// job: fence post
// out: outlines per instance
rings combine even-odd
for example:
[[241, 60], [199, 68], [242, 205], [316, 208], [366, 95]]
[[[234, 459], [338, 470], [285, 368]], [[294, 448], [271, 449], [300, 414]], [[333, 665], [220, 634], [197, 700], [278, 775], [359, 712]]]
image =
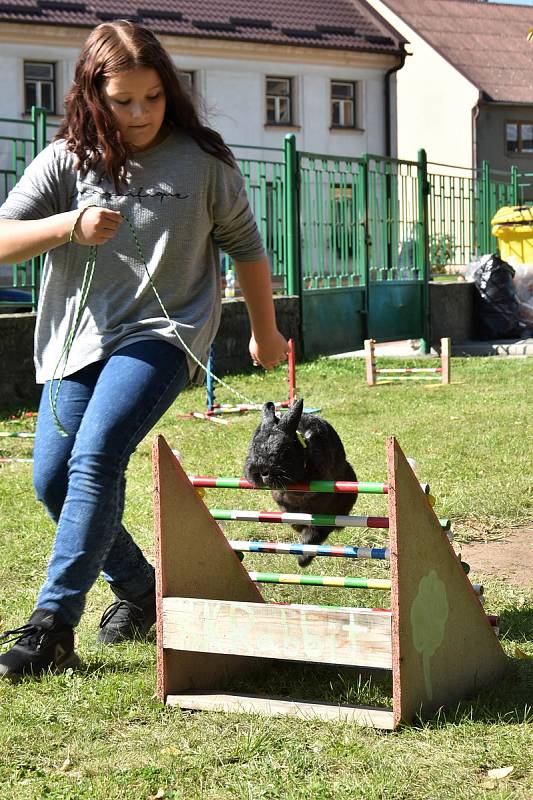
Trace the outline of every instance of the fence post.
[[295, 134], [286, 134], [284, 142], [284, 231], [286, 262], [286, 290], [288, 295], [301, 295], [301, 287], [299, 261], [299, 249], [298, 245], [299, 237], [298, 203], [297, 199], [298, 183], [298, 163]]
[[489, 254], [492, 250], [490, 235], [490, 222], [491, 218], [490, 207], [490, 164], [485, 159], [482, 163], [482, 202], [481, 206], [482, 218], [482, 234], [481, 241], [483, 254]]
[[[31, 112], [32, 126], [32, 161], [46, 146], [46, 127], [47, 113], [45, 108], [32, 106]], [[32, 257], [31, 262], [32, 309], [36, 311], [39, 295], [41, 278], [44, 266], [45, 255]]]
[[359, 182], [360, 180], [360, 190], [359, 194], [362, 201], [362, 205], [359, 215], [359, 224], [362, 230], [362, 246], [360, 249], [362, 260], [362, 267], [361, 272], [364, 276], [364, 338], [370, 338], [371, 334], [370, 305], [370, 262], [371, 234], [369, 228], [369, 188], [368, 184], [369, 158], [368, 154], [364, 154], [360, 161]]
[[519, 205], [520, 203], [519, 197], [518, 176], [518, 168], [515, 166], [511, 166], [511, 186], [510, 201], [512, 205]]
[[31, 117], [33, 125], [32, 159], [33, 158], [46, 147], [46, 134], [47, 112], [45, 108], [32, 106], [31, 113]]
[[427, 202], [429, 191], [427, 168], [427, 155], [425, 149], [419, 149], [417, 156], [417, 185], [418, 207], [418, 234], [416, 238], [416, 245], [417, 253], [416, 262], [421, 270], [422, 280], [422, 297], [421, 301], [422, 329], [422, 335], [420, 349], [422, 353], [428, 353], [431, 346], [431, 314], [429, 298], [429, 283], [430, 275], [429, 252], [429, 230], [428, 207]]

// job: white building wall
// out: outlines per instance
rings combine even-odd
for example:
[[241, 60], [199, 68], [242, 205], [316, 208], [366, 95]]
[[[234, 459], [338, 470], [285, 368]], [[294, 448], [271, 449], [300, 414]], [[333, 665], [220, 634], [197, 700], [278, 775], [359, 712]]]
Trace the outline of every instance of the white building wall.
[[[246, 58], [219, 58], [199, 53], [173, 56], [180, 69], [195, 72], [196, 85], [203, 100], [208, 123], [220, 132], [228, 143], [282, 148], [285, 134], [294, 131], [299, 149], [333, 155], [359, 156], [366, 152], [384, 153], [384, 77], [387, 66], [353, 66], [346, 57], [346, 63], [320, 63], [321, 53], [316, 51], [317, 63], [297, 63], [293, 49], [290, 61]], [[1, 41], [0, 65], [3, 87], [0, 96], [0, 117], [21, 118], [24, 110], [23, 81], [23, 65], [25, 60], [57, 62], [57, 97], [58, 107], [73, 77], [74, 67], [79, 50], [78, 46], [69, 47], [64, 40], [57, 47], [47, 43], [39, 44], [34, 36], [27, 44]], [[295, 97], [295, 128], [265, 126], [265, 75], [279, 75], [293, 78]], [[358, 81], [358, 130], [330, 130], [330, 79]], [[349, 54], [352, 61], [358, 56]], [[1, 133], [8, 133], [4, 125]]]
[[472, 110], [478, 102], [479, 90], [430, 46], [426, 41], [389, 9], [383, 0], [369, 0], [371, 4], [409, 43], [406, 48], [409, 53], [404, 66], [397, 74], [398, 154], [400, 158], [416, 160], [418, 149], [423, 148], [427, 151], [428, 161], [471, 168], [473, 151]]

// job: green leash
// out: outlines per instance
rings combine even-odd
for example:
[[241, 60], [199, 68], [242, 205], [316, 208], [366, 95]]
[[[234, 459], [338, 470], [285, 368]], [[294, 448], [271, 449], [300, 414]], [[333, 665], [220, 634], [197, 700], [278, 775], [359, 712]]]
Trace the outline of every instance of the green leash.
[[[49, 404], [56, 428], [61, 436], [65, 437], [70, 435], [61, 423], [57, 411], [58, 397], [72, 345], [80, 324], [82, 313], [85, 308], [93, 277], [97, 259], [97, 245], [91, 245], [83, 276], [79, 305], [73, 325], [68, 333], [49, 385]], [[205, 365], [198, 359], [181, 337], [177, 329], [177, 323], [171, 319], [162, 301], [149, 272], [143, 251], [131, 221], [126, 215], [122, 214], [122, 218], [126, 221], [134, 239], [140, 260], [143, 265], [151, 287], [166, 319], [173, 327], [174, 332], [182, 348], [205, 373], [239, 399], [249, 404], [255, 403], [217, 376]], [[62, 371], [54, 391], [53, 383], [63, 361]]]
[[[80, 295], [80, 299], [74, 322], [66, 338], [57, 364], [54, 370], [49, 386], [49, 403], [56, 427], [61, 436], [67, 437], [69, 434], [61, 423], [57, 411], [57, 406], [59, 391], [63, 380], [67, 362], [72, 346], [74, 339], [79, 327], [83, 310], [85, 307], [93, 276], [97, 258], [97, 246], [94, 245], [90, 247], [89, 256], [85, 266]], [[53, 383], [62, 361], [63, 361], [63, 368], [54, 392]]]

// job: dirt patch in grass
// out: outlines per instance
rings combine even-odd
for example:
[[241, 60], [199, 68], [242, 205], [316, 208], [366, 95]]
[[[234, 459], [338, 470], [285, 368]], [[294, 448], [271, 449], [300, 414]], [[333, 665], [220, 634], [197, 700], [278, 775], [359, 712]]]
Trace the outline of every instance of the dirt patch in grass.
[[533, 526], [502, 531], [502, 537], [495, 540], [472, 542], [461, 545], [462, 559], [469, 564], [473, 572], [480, 573], [493, 574], [506, 579], [513, 585], [529, 589], [533, 588]]

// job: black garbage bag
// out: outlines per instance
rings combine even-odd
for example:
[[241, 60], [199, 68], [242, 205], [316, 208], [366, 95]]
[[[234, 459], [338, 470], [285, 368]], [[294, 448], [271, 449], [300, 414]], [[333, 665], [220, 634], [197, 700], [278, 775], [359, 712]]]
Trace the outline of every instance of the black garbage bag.
[[502, 339], [519, 337], [523, 332], [524, 327], [519, 318], [519, 305], [513, 281], [515, 273], [513, 267], [501, 259], [498, 254], [484, 255], [479, 261], [472, 274], [476, 288], [475, 299], [475, 319], [477, 336], [481, 339]]

